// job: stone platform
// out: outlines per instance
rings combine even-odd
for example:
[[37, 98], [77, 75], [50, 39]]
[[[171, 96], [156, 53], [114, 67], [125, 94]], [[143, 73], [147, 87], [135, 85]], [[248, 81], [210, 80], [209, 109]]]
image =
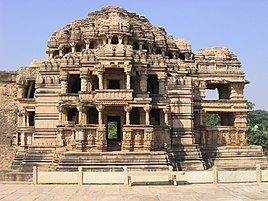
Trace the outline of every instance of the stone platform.
[[82, 201], [86, 200], [95, 201], [182, 201], [250, 201], [263, 201], [268, 200], [268, 183], [256, 184], [226, 184], [214, 185], [210, 184], [194, 185], [164, 186], [144, 186], [126, 187], [119, 185], [103, 185], [91, 186], [83, 185], [85, 186], [71, 185], [36, 185], [24, 184], [0, 183], [0, 201], [6, 201], [10, 200], [15, 201], [33, 201], [31, 200], [40, 201], [48, 201], [77, 200]]

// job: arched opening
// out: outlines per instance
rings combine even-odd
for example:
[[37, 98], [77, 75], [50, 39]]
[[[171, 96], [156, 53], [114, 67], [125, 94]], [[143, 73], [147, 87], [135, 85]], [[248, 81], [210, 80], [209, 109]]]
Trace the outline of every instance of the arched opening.
[[133, 50], [139, 50], [139, 46], [138, 42], [134, 41], [136, 42], [133, 42]]
[[59, 50], [55, 50], [54, 52], [53, 50], [53, 58], [57, 57], [58, 55], [59, 57]]
[[75, 50], [77, 52], [81, 52], [84, 48], [85, 50], [84, 45], [83, 43], [78, 43], [77, 45], [76, 43]]
[[96, 49], [97, 48], [97, 44], [96, 41], [91, 41], [89, 45], [89, 49]]
[[63, 56], [64, 55], [71, 52], [71, 47], [64, 47], [62, 51]]
[[143, 50], [147, 50], [148, 53], [149, 49], [149, 48], [147, 44], [143, 44], [142, 47]]
[[179, 54], [179, 59], [184, 60], [185, 60], [185, 55], [182, 53]]
[[119, 40], [118, 42], [118, 37], [117, 36], [113, 36], [111, 40], [111, 44], [118, 44]]
[[169, 51], [165, 53], [165, 57], [166, 55], [169, 59], [173, 59], [173, 55], [172, 52]]
[[160, 48], [157, 48], [155, 52], [157, 54], [162, 54], [162, 52]]

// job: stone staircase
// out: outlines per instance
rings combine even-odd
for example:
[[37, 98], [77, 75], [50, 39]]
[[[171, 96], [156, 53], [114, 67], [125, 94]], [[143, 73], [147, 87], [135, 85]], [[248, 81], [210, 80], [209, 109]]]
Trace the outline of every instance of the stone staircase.
[[172, 164], [174, 172], [175, 171], [185, 171], [200, 170], [204, 170], [203, 160], [198, 145], [193, 144], [191, 145], [181, 145], [177, 147], [173, 147], [167, 151], [170, 163]]
[[20, 172], [32, 172], [33, 168], [33, 166], [36, 166], [40, 169], [38, 170], [48, 171], [51, 164], [53, 160], [53, 157], [55, 149], [53, 148], [40, 148], [32, 147], [27, 150], [18, 152], [12, 165], [12, 169], [18, 170]]
[[164, 151], [150, 152], [117, 152], [81, 152], [80, 153], [76, 152], [63, 152], [60, 157], [58, 166], [56, 168], [57, 171], [77, 171], [79, 166], [82, 166], [86, 168], [90, 168], [93, 171], [122, 171], [122, 167], [126, 166], [130, 169], [134, 170], [157, 171], [168, 170], [169, 166], [169, 162], [168, 161], [167, 156]]
[[216, 164], [218, 167], [233, 167], [237, 169], [241, 168], [254, 167], [258, 164], [268, 164], [268, 158], [264, 156], [263, 150], [262, 150], [261, 146], [250, 145], [248, 146], [243, 146], [239, 147], [237, 146], [233, 146], [213, 147], [201, 148], [202, 155], [208, 169], [209, 168]]

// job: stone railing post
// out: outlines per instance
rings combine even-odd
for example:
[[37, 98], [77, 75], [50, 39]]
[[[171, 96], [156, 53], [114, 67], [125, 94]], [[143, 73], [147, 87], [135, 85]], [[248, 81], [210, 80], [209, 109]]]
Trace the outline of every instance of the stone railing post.
[[38, 167], [37, 166], [33, 166], [33, 184], [38, 184]]
[[123, 172], [124, 176], [124, 185], [127, 186], [128, 184], [128, 170], [127, 166], [123, 166], [123, 168], [124, 174]]
[[258, 164], [256, 166], [256, 181], [257, 183], [261, 183], [262, 181], [262, 173], [261, 166], [262, 165]]
[[216, 165], [214, 165], [212, 170], [213, 178], [213, 184], [218, 184], [218, 170]]
[[83, 170], [81, 166], [79, 166], [78, 169], [78, 185], [83, 185]]

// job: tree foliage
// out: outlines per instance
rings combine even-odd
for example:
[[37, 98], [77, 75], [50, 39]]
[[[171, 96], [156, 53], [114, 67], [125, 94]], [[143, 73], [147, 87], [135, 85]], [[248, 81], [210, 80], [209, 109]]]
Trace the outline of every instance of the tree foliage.
[[249, 144], [260, 145], [262, 146], [264, 150], [266, 155], [268, 155], [268, 111], [262, 110], [253, 110], [254, 106], [256, 105], [252, 104], [254, 103], [248, 102], [248, 106], [251, 110], [248, 115], [248, 124], [249, 128], [248, 135]]
[[208, 113], [206, 116], [206, 125], [209, 126], [220, 126], [221, 124], [221, 120], [219, 115], [217, 114]]

